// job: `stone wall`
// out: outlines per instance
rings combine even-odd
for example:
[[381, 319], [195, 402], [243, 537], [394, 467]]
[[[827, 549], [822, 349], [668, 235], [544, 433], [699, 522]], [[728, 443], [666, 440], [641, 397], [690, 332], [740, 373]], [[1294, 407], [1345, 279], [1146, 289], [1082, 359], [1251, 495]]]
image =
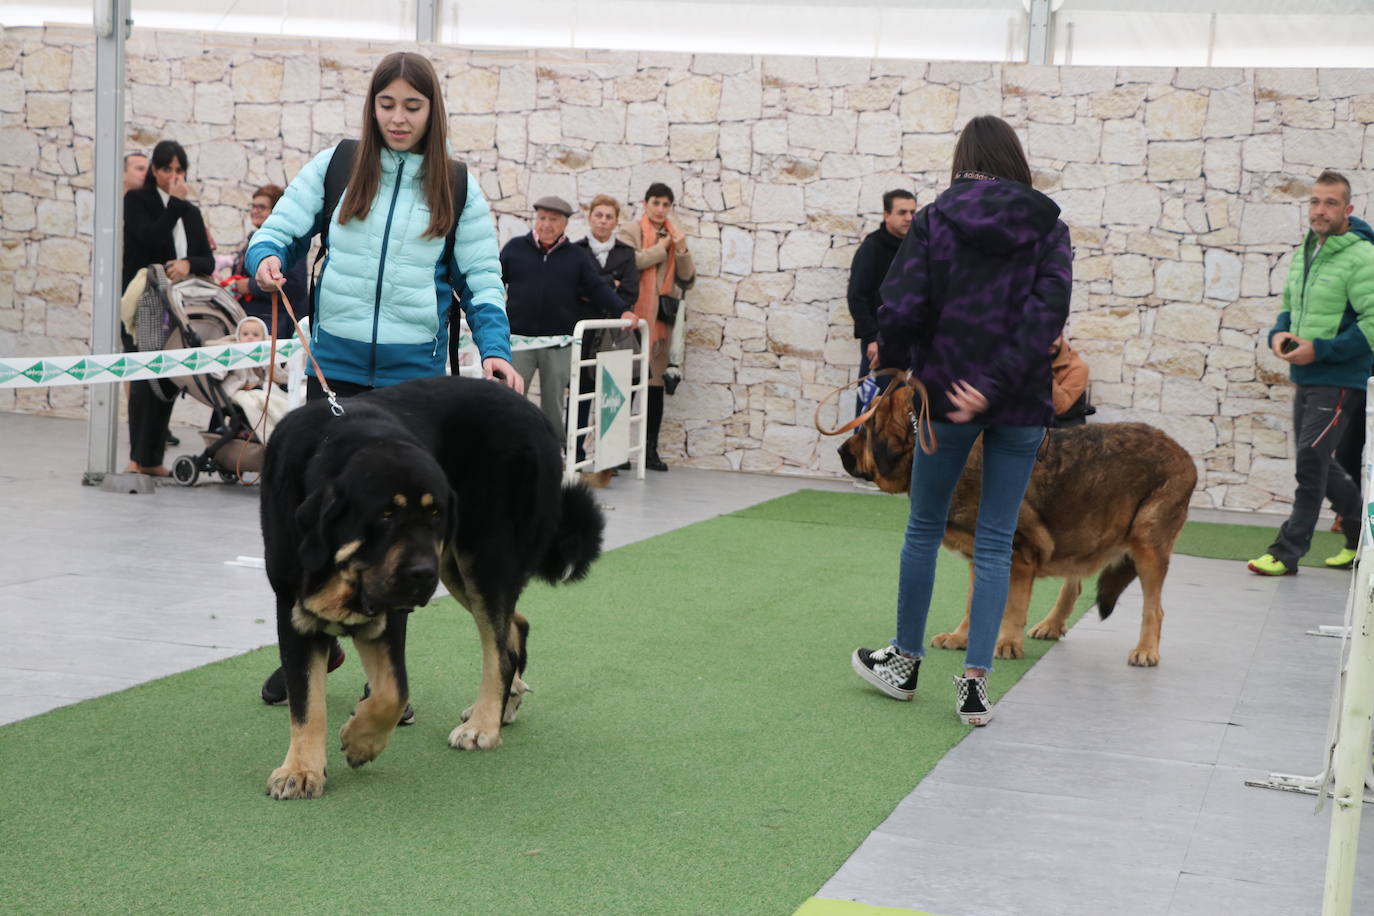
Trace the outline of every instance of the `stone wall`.
[[[1307, 182], [1322, 166], [1342, 169], [1354, 183], [1356, 214], [1365, 214], [1374, 182], [1374, 87], [1365, 71], [1058, 67], [619, 52], [480, 51], [427, 46], [444, 80], [455, 150], [468, 160], [497, 212], [502, 239], [524, 230], [529, 201], [549, 192], [584, 203], [598, 192], [632, 200], [657, 179], [679, 189], [678, 213], [692, 239], [700, 279], [686, 301], [691, 327], [684, 384], [668, 402], [663, 444], [670, 461], [699, 467], [800, 474], [839, 473], [832, 441], [816, 435], [811, 416], [820, 397], [853, 376], [857, 348], [845, 302], [847, 269], [859, 239], [878, 225], [882, 191], [909, 186], [927, 204], [945, 184], [957, 128], [974, 114], [1001, 113], [1021, 131], [1041, 188], [1060, 202], [1077, 246], [1071, 336], [1090, 364], [1099, 419], [1140, 419], [1168, 430], [1196, 457], [1201, 471], [1197, 505], [1273, 509], [1292, 493], [1286, 369], [1258, 343], [1274, 317], [1291, 252], [1303, 233]], [[173, 136], [188, 148], [196, 197], [222, 250], [244, 243], [249, 192], [263, 182], [285, 183], [314, 152], [357, 132], [369, 70], [390, 45], [139, 31], [128, 42], [128, 136], [131, 149]], [[7, 30], [0, 38], [0, 354], [81, 353], [88, 337], [94, 51], [87, 34], [57, 27]], [[80, 414], [82, 388], [0, 391], [0, 409]]]

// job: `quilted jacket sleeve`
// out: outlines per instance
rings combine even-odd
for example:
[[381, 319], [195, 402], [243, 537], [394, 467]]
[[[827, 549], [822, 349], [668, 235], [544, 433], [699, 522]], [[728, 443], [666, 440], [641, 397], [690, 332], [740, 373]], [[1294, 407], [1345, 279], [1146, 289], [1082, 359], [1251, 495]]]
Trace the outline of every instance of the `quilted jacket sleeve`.
[[478, 183], [470, 177], [467, 198], [460, 220], [454, 246], [455, 275], [464, 277], [467, 294], [462, 297], [462, 306], [475, 343], [483, 358], [498, 357], [507, 360], [511, 359], [509, 322], [506, 312], [506, 296], [495, 228], [489, 205]]

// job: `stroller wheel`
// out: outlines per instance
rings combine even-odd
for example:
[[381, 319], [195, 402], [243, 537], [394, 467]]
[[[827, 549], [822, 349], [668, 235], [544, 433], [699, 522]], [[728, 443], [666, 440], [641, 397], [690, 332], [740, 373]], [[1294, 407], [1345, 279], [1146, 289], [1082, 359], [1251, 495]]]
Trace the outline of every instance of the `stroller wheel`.
[[173, 480], [184, 486], [190, 486], [195, 484], [199, 476], [199, 469], [194, 458], [184, 454], [175, 460], [171, 469]]
[[229, 484], [238, 482], [239, 478], [233, 472], [221, 469], [218, 472], [219, 479], [224, 483]]

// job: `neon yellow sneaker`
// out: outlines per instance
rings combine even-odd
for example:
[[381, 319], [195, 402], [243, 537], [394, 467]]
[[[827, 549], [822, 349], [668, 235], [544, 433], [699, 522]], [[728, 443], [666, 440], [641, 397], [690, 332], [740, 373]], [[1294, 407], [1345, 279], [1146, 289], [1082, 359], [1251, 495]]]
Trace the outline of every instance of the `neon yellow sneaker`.
[[1327, 568], [1334, 569], [1349, 569], [1353, 568], [1355, 560], [1358, 554], [1357, 550], [1350, 548], [1343, 548], [1340, 552], [1324, 560], [1324, 564]]
[[1248, 562], [1248, 569], [1255, 573], [1266, 576], [1278, 576], [1295, 575], [1297, 571], [1296, 567], [1290, 569], [1287, 565], [1277, 559], [1271, 554], [1266, 554]]

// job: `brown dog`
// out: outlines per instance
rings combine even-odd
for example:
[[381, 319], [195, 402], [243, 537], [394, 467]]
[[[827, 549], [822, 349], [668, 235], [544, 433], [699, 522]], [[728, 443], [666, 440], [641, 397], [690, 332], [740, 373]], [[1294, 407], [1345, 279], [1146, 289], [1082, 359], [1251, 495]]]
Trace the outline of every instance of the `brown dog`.
[[[1101, 618], [1109, 616], [1123, 591], [1138, 575], [1145, 593], [1139, 643], [1127, 657], [1130, 665], [1157, 666], [1162, 618], [1161, 594], [1174, 542], [1184, 525], [1197, 471], [1188, 453], [1170, 437], [1154, 427], [1136, 423], [1108, 423], [1047, 431], [1021, 508], [1013, 548], [1010, 588], [996, 647], [998, 659], [1023, 656], [1023, 636], [1034, 579], [1048, 576], [1065, 577], [1053, 610], [1029, 631], [1034, 639], [1056, 639], [1063, 636], [1084, 578], [1098, 572], [1097, 602]], [[838, 448], [847, 473], [873, 482], [886, 492], [903, 493], [909, 490], [913, 442], [910, 389], [898, 387], [881, 399], [871, 418]], [[975, 444], [954, 495], [943, 545], [971, 560], [981, 485], [982, 441]], [[967, 646], [968, 612], [955, 632], [934, 636], [932, 646], [959, 650]]]

